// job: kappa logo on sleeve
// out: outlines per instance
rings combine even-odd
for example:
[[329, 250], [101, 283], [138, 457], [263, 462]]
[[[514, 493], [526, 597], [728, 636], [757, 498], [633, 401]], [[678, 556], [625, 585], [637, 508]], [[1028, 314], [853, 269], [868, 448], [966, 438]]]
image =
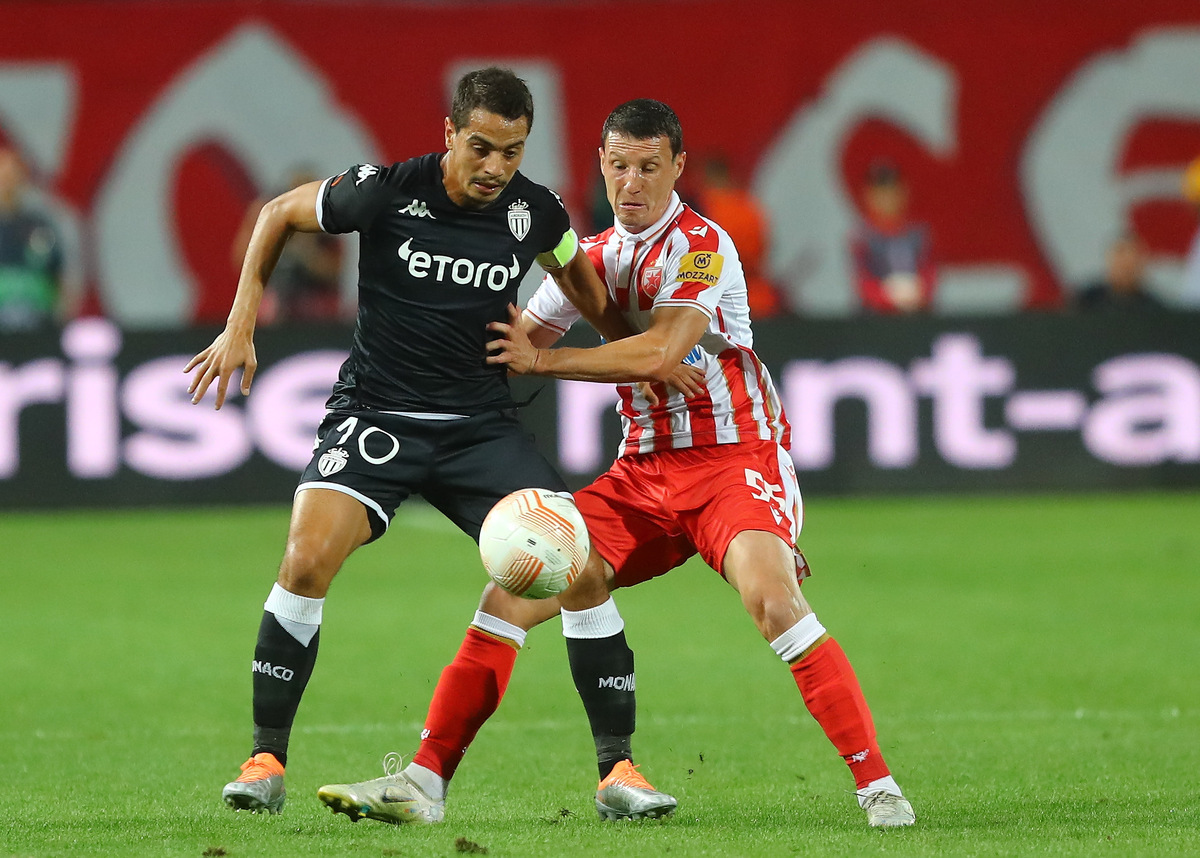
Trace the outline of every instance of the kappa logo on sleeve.
[[709, 286], [716, 286], [722, 270], [724, 259], [723, 255], [710, 251], [698, 251], [686, 254], [682, 257], [679, 267], [678, 280], [699, 282]]
[[379, 168], [373, 165], [361, 165], [358, 170], [355, 184], [356, 187], [362, 184], [367, 179], [375, 175], [379, 172]]

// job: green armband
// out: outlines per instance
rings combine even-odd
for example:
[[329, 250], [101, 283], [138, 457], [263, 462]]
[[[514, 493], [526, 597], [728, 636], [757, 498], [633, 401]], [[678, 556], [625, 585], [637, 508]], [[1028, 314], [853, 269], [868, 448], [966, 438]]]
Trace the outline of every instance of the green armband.
[[537, 262], [546, 270], [562, 268], [574, 257], [578, 248], [578, 238], [573, 228], [569, 228], [555, 248], [549, 251], [537, 255]]

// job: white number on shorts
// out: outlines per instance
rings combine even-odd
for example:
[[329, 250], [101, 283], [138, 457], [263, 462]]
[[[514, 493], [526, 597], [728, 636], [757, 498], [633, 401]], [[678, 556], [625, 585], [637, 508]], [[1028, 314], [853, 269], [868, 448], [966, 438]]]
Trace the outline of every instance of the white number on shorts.
[[343, 446], [354, 431], [358, 423], [358, 417], [350, 417], [335, 428], [335, 431], [344, 431], [341, 437], [336, 443], [339, 446]]
[[756, 490], [753, 497], [766, 502], [771, 510], [776, 523], [781, 523], [783, 519], [781, 505], [784, 494], [782, 486], [770, 484], [762, 474], [746, 467], [745, 474], [747, 485]]
[[[367, 427], [358, 438], [358, 450], [362, 458], [369, 463], [377, 465], [383, 464], [393, 459], [398, 454], [400, 447], [400, 442], [395, 436], [377, 427]], [[366, 439], [376, 433], [381, 434], [391, 442], [391, 449], [385, 455], [378, 457], [373, 456], [368, 453], [365, 445]], [[349, 417], [335, 428], [335, 431], [342, 432], [341, 436], [336, 442], [336, 446], [344, 446], [358, 426], [359, 418], [355, 417]]]
[[[364, 460], [372, 464], [378, 465], [386, 463], [396, 456], [400, 448], [400, 443], [397, 438], [384, 430], [372, 426], [364, 430], [360, 435], [358, 441], [358, 447], [360, 454]], [[382, 457], [373, 457], [367, 453], [365, 445], [366, 439], [374, 433], [381, 434], [391, 441], [392, 449]]]

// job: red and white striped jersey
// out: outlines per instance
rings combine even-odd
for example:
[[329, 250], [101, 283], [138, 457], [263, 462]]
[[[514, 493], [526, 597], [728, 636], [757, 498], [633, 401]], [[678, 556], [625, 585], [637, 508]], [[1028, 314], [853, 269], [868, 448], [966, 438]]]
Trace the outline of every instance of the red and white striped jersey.
[[[684, 361], [705, 371], [704, 392], [689, 400], [663, 384], [653, 386], [660, 403], [652, 408], [635, 384], [617, 385], [620, 398], [617, 408], [622, 420], [624, 436], [619, 456], [757, 440], [773, 440], [786, 448], [790, 443], [790, 428], [768, 370], [754, 352], [745, 280], [738, 254], [728, 234], [716, 224], [698, 214], [673, 195], [666, 214], [651, 227], [634, 236], [618, 225], [581, 243], [635, 333], [648, 330], [655, 307], [688, 306], [707, 314], [711, 322], [697, 345]], [[563, 334], [581, 315], [548, 276], [525, 309], [538, 324]]]

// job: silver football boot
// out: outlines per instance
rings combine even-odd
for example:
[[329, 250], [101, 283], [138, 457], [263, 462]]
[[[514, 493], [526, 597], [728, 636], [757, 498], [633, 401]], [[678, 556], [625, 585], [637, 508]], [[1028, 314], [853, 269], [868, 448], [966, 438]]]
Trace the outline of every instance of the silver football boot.
[[344, 813], [354, 822], [363, 817], [398, 825], [412, 823], [425, 824], [441, 823], [444, 817], [444, 801], [432, 798], [401, 770], [402, 758], [397, 754], [387, 754], [384, 760], [384, 777], [357, 783], [325, 785], [318, 790], [318, 798], [335, 813]]
[[671, 815], [676, 809], [677, 801], [674, 797], [655, 790], [629, 760], [621, 760], [613, 769], [608, 776], [599, 783], [595, 799], [597, 811], [602, 819], [611, 820], [658, 818]]
[[241, 766], [242, 775], [235, 781], [227, 784], [222, 791], [222, 797], [226, 804], [236, 811], [248, 810], [254, 813], [265, 812], [272, 814], [280, 814], [286, 795], [284, 784], [284, 768], [272, 754], [262, 752], [252, 757]]
[[858, 793], [861, 807], [866, 813], [869, 825], [873, 827], [897, 827], [913, 825], [915, 821], [915, 814], [910, 803], [904, 797], [880, 790], [868, 793]]

